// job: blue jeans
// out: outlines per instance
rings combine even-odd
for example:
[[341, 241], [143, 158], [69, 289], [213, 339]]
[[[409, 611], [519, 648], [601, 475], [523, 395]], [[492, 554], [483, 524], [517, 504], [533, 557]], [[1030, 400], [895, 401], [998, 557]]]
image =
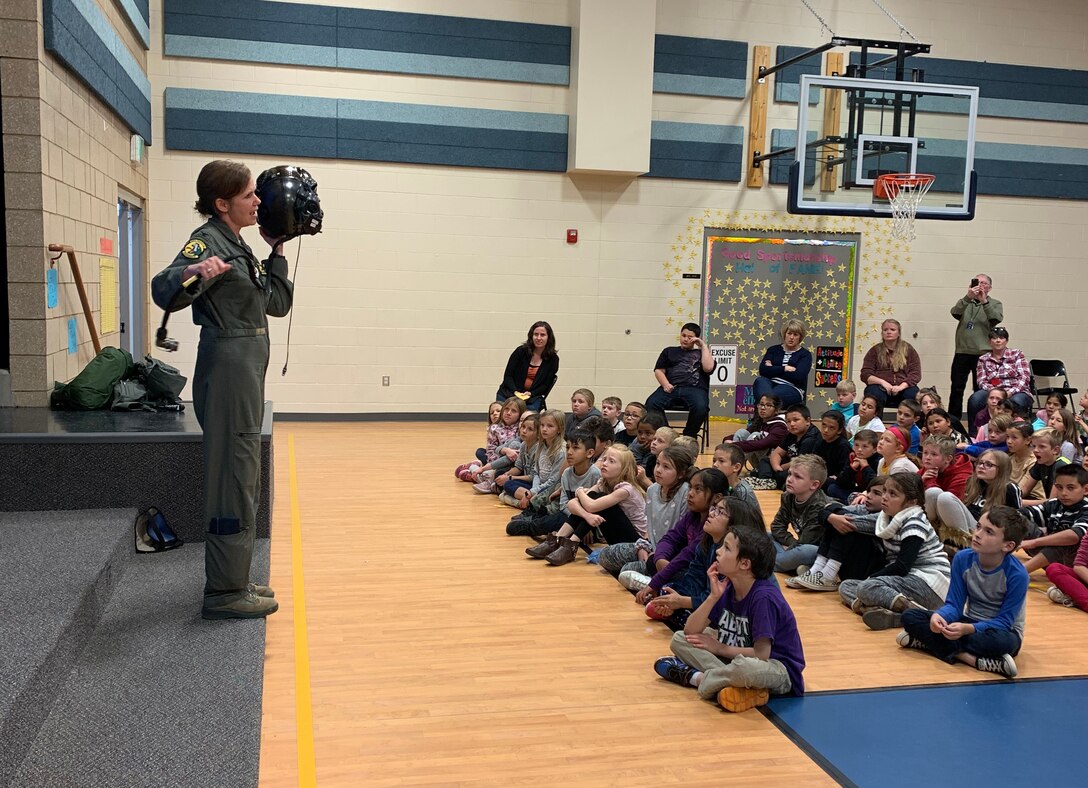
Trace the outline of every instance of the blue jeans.
[[801, 565], [811, 566], [817, 557], [819, 546], [814, 544], [799, 544], [787, 549], [775, 541], [776, 555], [774, 569], [775, 571], [787, 573], [793, 572]]
[[782, 409], [793, 404], [804, 403], [804, 394], [791, 385], [785, 384], [775, 384], [767, 378], [757, 377], [753, 385], [753, 393], [754, 401], [758, 403], [759, 399], [763, 396], [773, 394], [779, 397]]
[[[968, 419], [967, 423], [968, 427], [973, 429], [974, 420], [978, 413], [985, 409], [989, 390], [985, 389], [980, 389], [969, 396], [967, 405], [968, 415]], [[1011, 395], [1009, 399], [1018, 405], [1022, 409], [1026, 409], [1030, 414], [1033, 404], [1031, 396], [1023, 392], [1018, 392]]]
[[[992, 628], [963, 637], [957, 640], [949, 640], [942, 635], [933, 632], [930, 628], [930, 619], [935, 611], [908, 609], [902, 613], [901, 619], [903, 627], [911, 637], [916, 638], [924, 644], [925, 650], [942, 660], [953, 664], [957, 659], [956, 655], [961, 652], [967, 652], [979, 657], [999, 657], [1005, 654], [1016, 656], [1021, 648], [1021, 638], [1015, 631]], [[976, 623], [973, 619], [961, 616], [961, 621], [965, 623]]]
[[[709, 393], [707, 389], [690, 386], [676, 386], [671, 393], [666, 393], [661, 386], [647, 399], [645, 404], [647, 411], [659, 412], [664, 416], [665, 409], [684, 410], [688, 411], [687, 422], [683, 431], [684, 435], [698, 438], [700, 432], [709, 413]], [[668, 421], [666, 416], [666, 426]]]
[[517, 479], [512, 479], [505, 482], [502, 490], [512, 497], [516, 497], [516, 491], [519, 489], [531, 490], [532, 484], [528, 481]]
[[883, 387], [877, 384], [869, 384], [864, 390], [863, 396], [870, 396], [876, 399], [881, 410], [887, 407], [897, 407], [904, 399], [913, 399], [917, 400], [919, 390], [917, 386], [910, 386], [896, 394], [888, 394]]

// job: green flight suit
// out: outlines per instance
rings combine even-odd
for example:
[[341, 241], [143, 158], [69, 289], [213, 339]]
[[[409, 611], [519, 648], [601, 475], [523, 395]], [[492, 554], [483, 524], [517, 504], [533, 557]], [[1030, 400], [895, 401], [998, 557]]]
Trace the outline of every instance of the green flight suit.
[[[283, 317], [291, 309], [293, 294], [286, 258], [274, 254], [264, 262], [218, 218], [213, 218], [193, 232], [188, 243], [169, 266], [152, 279], [152, 298], [158, 306], [172, 313], [191, 305], [194, 323], [201, 327], [193, 384], [193, 398], [196, 416], [203, 430], [206, 535], [205, 550], [206, 582], [203, 601], [206, 608], [230, 603], [246, 594], [253, 550], [256, 512], [260, 491], [260, 446], [263, 415], [265, 373], [269, 358], [268, 315]], [[185, 268], [214, 255], [231, 264], [231, 269], [208, 282], [200, 281], [184, 289], [181, 276]]]

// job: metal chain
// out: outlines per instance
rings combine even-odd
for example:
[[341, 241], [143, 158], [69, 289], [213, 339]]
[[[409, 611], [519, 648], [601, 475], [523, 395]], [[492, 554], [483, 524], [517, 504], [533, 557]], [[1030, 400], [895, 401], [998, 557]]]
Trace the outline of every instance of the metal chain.
[[901, 41], [904, 32], [912, 39], [916, 42], [920, 41], [893, 15], [877, 0], [871, 0], [899, 29], [900, 39]]
[[818, 21], [822, 28], [828, 32], [834, 38], [834, 32], [826, 22], [815, 10], [807, 0], [801, 0], [802, 4], [807, 8]]

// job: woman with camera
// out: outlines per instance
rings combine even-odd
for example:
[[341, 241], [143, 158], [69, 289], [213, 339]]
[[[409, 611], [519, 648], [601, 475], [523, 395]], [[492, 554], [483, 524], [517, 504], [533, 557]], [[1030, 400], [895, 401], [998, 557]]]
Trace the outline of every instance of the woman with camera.
[[193, 383], [194, 410], [204, 432], [205, 515], [206, 523], [205, 559], [206, 577], [202, 615], [207, 619], [264, 617], [279, 608], [271, 589], [249, 582], [260, 487], [260, 456], [265, 374], [269, 358], [268, 315], [284, 317], [292, 306], [293, 288], [280, 242], [261, 229], [261, 237], [272, 247], [269, 257], [261, 262], [242, 238], [241, 229], [256, 224], [260, 201], [254, 179], [246, 165], [219, 159], [206, 164], [197, 177], [195, 210], [208, 219], [192, 235], [172, 263], [152, 279], [152, 295], [156, 304], [170, 313], [191, 305], [193, 320], [201, 329]]

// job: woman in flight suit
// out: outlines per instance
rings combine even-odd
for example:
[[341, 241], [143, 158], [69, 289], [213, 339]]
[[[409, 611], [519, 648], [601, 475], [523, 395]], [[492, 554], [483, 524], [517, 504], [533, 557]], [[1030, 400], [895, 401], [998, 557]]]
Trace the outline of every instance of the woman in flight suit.
[[267, 260], [261, 262], [240, 236], [241, 229], [257, 223], [257, 186], [247, 166], [219, 159], [204, 166], [198, 177], [196, 211], [209, 219], [194, 231], [174, 261], [152, 279], [152, 296], [157, 305], [170, 313], [191, 306], [194, 323], [201, 327], [193, 385], [194, 410], [203, 431], [206, 535], [205, 548], [206, 581], [202, 613], [205, 619], [265, 617], [279, 608], [271, 588], [252, 584], [249, 579], [260, 485], [260, 456], [265, 374], [269, 358], [268, 315], [284, 317], [291, 308], [293, 291], [281, 245], [261, 230], [262, 238], [273, 247]]

